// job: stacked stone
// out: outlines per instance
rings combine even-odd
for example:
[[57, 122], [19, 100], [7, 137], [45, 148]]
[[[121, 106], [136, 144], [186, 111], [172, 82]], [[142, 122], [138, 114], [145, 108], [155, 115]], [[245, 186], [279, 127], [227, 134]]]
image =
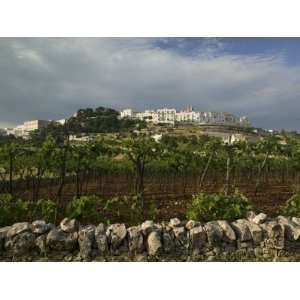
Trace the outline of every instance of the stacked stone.
[[176, 218], [157, 224], [152, 221], [146, 221], [140, 225], [126, 228], [125, 224], [114, 224], [107, 226], [101, 223], [97, 226], [91, 225], [82, 226], [76, 220], [65, 218], [57, 227], [52, 224], [39, 220], [32, 223], [24, 222], [0, 228], [0, 260], [9, 260], [28, 255], [36, 257], [53, 257], [59, 260], [74, 260], [87, 261], [94, 260], [113, 261], [126, 260], [130, 261], [173, 260], [185, 261], [190, 260], [200, 261], [231, 260], [242, 260], [253, 258], [269, 260], [282, 256], [288, 256], [290, 252], [300, 254], [300, 219], [281, 216], [270, 219], [264, 213], [256, 214], [251, 212], [246, 219], [240, 219], [233, 222], [222, 220], [203, 223], [191, 220], [187, 222], [183, 222]]

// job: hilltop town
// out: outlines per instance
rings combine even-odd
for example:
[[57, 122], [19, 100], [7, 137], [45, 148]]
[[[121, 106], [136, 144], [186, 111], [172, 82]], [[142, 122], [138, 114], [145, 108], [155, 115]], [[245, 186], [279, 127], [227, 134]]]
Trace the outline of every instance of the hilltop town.
[[[162, 108], [155, 110], [148, 109], [142, 112], [136, 112], [130, 108], [119, 111], [121, 112], [113, 111], [118, 115], [118, 119], [144, 122], [147, 125], [143, 128], [135, 129], [145, 133], [150, 133], [155, 139], [159, 139], [163, 134], [174, 135], [201, 135], [203, 134], [221, 138], [225, 142], [230, 141], [241, 140], [258, 141], [265, 132], [261, 130], [253, 128], [248, 118], [244, 116], [240, 117], [228, 112], [206, 112], [194, 110], [192, 106], [188, 106], [186, 109], [178, 111], [174, 108]], [[5, 128], [1, 130], [2, 135], [12, 135], [17, 137], [28, 138], [31, 132], [45, 128], [51, 123], [63, 125], [66, 121], [78, 116], [76, 112], [70, 119], [50, 120], [33, 120], [27, 121], [13, 128]], [[91, 135], [82, 133], [78, 136], [70, 136], [74, 140], [86, 140]], [[98, 133], [101, 134], [101, 129]]]
[[135, 112], [131, 109], [125, 109], [120, 112], [120, 118], [128, 118], [144, 120], [147, 122], [151, 122], [155, 124], [170, 124], [174, 125], [175, 123], [186, 124], [200, 124], [198, 125], [213, 124], [246, 127], [252, 126], [246, 116], [241, 117], [237, 117], [231, 113], [225, 112], [209, 112], [195, 111], [192, 106], [188, 106], [185, 110], [178, 111], [174, 108], [163, 108], [155, 110], [146, 110], [143, 112]]

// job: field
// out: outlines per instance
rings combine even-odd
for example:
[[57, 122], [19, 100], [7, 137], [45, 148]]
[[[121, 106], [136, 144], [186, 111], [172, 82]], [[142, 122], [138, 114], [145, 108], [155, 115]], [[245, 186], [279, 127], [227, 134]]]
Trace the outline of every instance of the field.
[[[292, 195], [300, 192], [300, 136], [292, 133], [255, 135], [252, 129], [244, 130], [245, 139], [231, 141], [230, 134], [236, 132], [235, 128], [221, 128], [217, 126], [206, 127], [184, 126], [173, 129], [166, 127], [144, 128], [137, 132], [123, 131], [93, 135], [91, 139], [80, 140], [72, 140], [70, 132], [75, 129], [55, 126], [49, 131], [38, 133], [26, 140], [8, 137], [0, 143], [0, 196], [5, 199], [11, 199], [7, 206], [18, 204], [18, 200], [26, 201], [27, 210], [40, 200], [51, 201], [45, 204], [56, 208], [51, 218], [55, 223], [68, 212], [69, 203], [77, 202], [70, 215], [85, 215], [85, 204], [90, 210], [85, 217], [88, 222], [90, 216], [96, 213], [106, 221], [125, 222], [133, 221], [132, 214], [141, 218], [154, 218], [159, 221], [166, 220], [174, 217], [185, 218], [194, 195], [201, 193], [212, 194], [220, 193], [229, 199], [238, 193], [247, 197], [255, 210], [273, 216], [281, 212], [281, 208]], [[159, 140], [153, 139], [153, 134], [166, 130]], [[216, 132], [229, 135], [229, 140], [223, 140], [224, 136], [217, 136]], [[9, 209], [13, 215], [13, 206], [8, 208], [3, 205], [3, 215], [7, 214], [4, 209]], [[24, 218], [43, 217], [43, 214], [29, 215]], [[97, 195], [97, 199], [80, 199], [83, 197]], [[20, 206], [23, 218], [25, 208]], [[203, 131], [209, 131], [211, 135], [205, 135]], [[46, 206], [46, 213], [51, 214]]]
[[[145, 211], [149, 204], [154, 202], [159, 211], [158, 220], [167, 220], [175, 216], [184, 219], [186, 210], [191, 201], [193, 195], [200, 192], [198, 184], [199, 178], [191, 177], [185, 179], [178, 177], [173, 178], [167, 177], [161, 178], [145, 177]], [[281, 206], [294, 194], [295, 186], [291, 177], [288, 183], [281, 183], [275, 180], [270, 180], [266, 183], [255, 193], [255, 182], [238, 182], [235, 186], [238, 190], [249, 198], [257, 211], [266, 213], [271, 216], [277, 215]], [[116, 196], [131, 195], [132, 191], [133, 179], [129, 176], [107, 175], [96, 178], [89, 178], [82, 186], [82, 194], [87, 195], [91, 195], [96, 194], [108, 199]], [[63, 206], [67, 205], [76, 195], [76, 178], [70, 176], [66, 181], [63, 193]], [[53, 182], [50, 186], [48, 180], [41, 184], [40, 198], [49, 199], [53, 199], [57, 196], [58, 185]], [[201, 189], [201, 192], [214, 193], [223, 192], [225, 182], [219, 181], [205, 183]], [[25, 181], [19, 186], [23, 186], [17, 194], [22, 198], [31, 198], [32, 194], [32, 189], [26, 187]]]

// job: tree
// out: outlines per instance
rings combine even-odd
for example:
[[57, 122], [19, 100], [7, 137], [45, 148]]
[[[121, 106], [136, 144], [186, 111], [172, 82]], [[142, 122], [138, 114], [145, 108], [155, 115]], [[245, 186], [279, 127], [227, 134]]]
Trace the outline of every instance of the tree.
[[50, 170], [53, 163], [52, 159], [52, 155], [55, 150], [56, 146], [55, 140], [51, 135], [47, 136], [45, 140], [40, 147], [32, 147], [30, 148], [33, 158], [32, 165], [35, 166], [36, 170], [35, 183], [33, 187], [33, 200], [36, 201], [39, 199], [39, 193], [40, 189], [41, 181], [46, 172]]
[[154, 139], [144, 136], [132, 136], [131, 138], [124, 140], [121, 146], [121, 152], [126, 155], [126, 157], [130, 160], [133, 165], [135, 172], [135, 185], [134, 189], [136, 194], [140, 197], [141, 201], [141, 207], [144, 208], [144, 184], [145, 166], [153, 159], [157, 158], [161, 154], [161, 149], [158, 143]]
[[263, 156], [263, 160], [259, 163], [257, 177], [255, 187], [255, 195], [256, 195], [261, 182], [261, 177], [262, 173], [266, 167], [266, 166], [271, 155], [275, 156], [279, 154], [281, 150], [280, 137], [275, 135], [271, 135], [262, 140], [257, 143], [255, 149], [257, 157], [258, 156]]
[[228, 143], [224, 143], [222, 148], [225, 153], [226, 157], [226, 168], [225, 185], [224, 194], [227, 196], [232, 191], [231, 187], [231, 183], [232, 171], [235, 165], [235, 156], [239, 154], [240, 154], [242, 150], [243, 152], [242, 143], [238, 142], [231, 142], [231, 139]]
[[87, 173], [92, 170], [95, 165], [94, 161], [95, 162], [98, 156], [104, 152], [104, 148], [101, 142], [89, 142], [85, 143], [79, 143], [70, 145], [70, 150], [69, 165], [70, 171], [75, 173], [76, 181], [76, 198], [81, 198], [82, 186], [85, 177], [89, 176]]
[[110, 133], [124, 131], [136, 128], [140, 128], [145, 127], [145, 122], [139, 120], [125, 119], [119, 119], [119, 112], [115, 110], [110, 108], [99, 107], [95, 109], [90, 108], [82, 109], [78, 110], [77, 114], [69, 119], [69, 125], [70, 129], [73, 134], [79, 134], [102, 133]]
[[14, 192], [13, 187], [14, 173], [16, 172], [16, 168], [18, 161], [18, 160], [23, 153], [24, 155], [24, 149], [21, 145], [21, 144], [14, 142], [10, 142], [8, 143], [3, 145], [0, 150], [0, 160], [2, 163], [2, 168], [7, 172], [4, 176], [4, 180], [6, 181], [6, 176], [5, 176], [8, 172], [8, 181], [9, 179], [8, 191], [12, 196]]
[[198, 143], [197, 138], [191, 137], [178, 137], [174, 138], [170, 137], [163, 140], [163, 144], [164, 146], [163, 157], [168, 163], [168, 164], [173, 171], [173, 174], [179, 175], [183, 177], [183, 193], [187, 192], [186, 191], [187, 183], [187, 177], [189, 173], [191, 173], [197, 169], [197, 164], [199, 161], [199, 154]]
[[201, 190], [209, 168], [212, 162], [214, 157], [216, 156], [218, 149], [220, 149], [222, 144], [221, 145], [221, 140], [216, 138], [217, 139], [213, 138], [212, 139], [207, 141], [204, 145], [203, 150], [206, 156], [208, 154], [209, 156], [202, 173], [199, 185], [200, 190]]
[[[55, 143], [62, 143], [65, 139], [66, 132], [66, 128], [67, 124], [63, 125], [53, 121], [49, 123], [46, 127], [43, 127], [37, 130], [30, 132], [29, 136], [29, 140], [32, 145], [37, 147], [41, 146], [44, 141], [50, 136], [54, 139]], [[68, 127], [70, 127], [69, 124]]]

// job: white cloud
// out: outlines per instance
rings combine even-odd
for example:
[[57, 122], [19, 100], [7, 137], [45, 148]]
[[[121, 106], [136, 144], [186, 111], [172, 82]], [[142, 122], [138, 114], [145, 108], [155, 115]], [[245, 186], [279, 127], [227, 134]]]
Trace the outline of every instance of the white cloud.
[[[288, 66], [281, 55], [263, 56], [257, 55], [249, 56], [225, 54], [222, 39], [205, 39], [191, 55], [185, 55], [181, 48], [186, 49], [185, 40], [178, 40], [176, 45], [181, 44], [179, 51], [173, 48], [159, 48], [156, 39], [132, 39], [85, 38], [81, 39], [0, 39], [0, 68], [7, 71], [0, 73], [0, 102], [1, 106], [0, 123], [36, 118], [53, 118], [71, 114], [76, 108], [101, 105], [121, 108], [129, 106], [139, 109], [148, 107], [171, 106], [181, 108], [189, 104], [200, 110], [223, 110], [248, 115], [258, 126], [299, 128], [298, 123], [297, 111], [300, 107], [299, 101], [300, 93], [300, 66]], [[159, 39], [161, 43], [167, 44], [171, 41]]]

